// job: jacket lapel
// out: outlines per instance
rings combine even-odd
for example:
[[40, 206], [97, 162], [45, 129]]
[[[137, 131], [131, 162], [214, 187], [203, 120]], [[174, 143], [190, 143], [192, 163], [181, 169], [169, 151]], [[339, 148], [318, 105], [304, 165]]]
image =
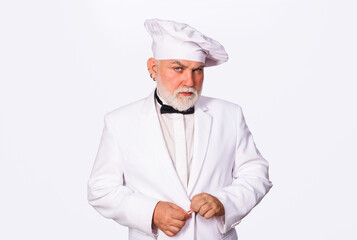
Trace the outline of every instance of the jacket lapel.
[[194, 150], [188, 186], [187, 192], [188, 196], [191, 196], [192, 192], [198, 181], [205, 158], [209, 141], [210, 135], [211, 130], [212, 118], [208, 113], [208, 109], [201, 99], [196, 103], [195, 108], [194, 133]]
[[158, 176], [159, 178], [168, 179], [168, 181], [164, 180], [161, 184], [169, 184], [182, 196], [188, 197], [186, 191], [182, 185], [178, 176], [167, 149], [166, 145], [157, 114], [155, 104], [154, 95], [154, 91], [152, 93], [145, 101], [142, 111], [142, 131], [146, 132], [147, 145], [152, 149], [152, 153], [157, 161], [158, 161], [158, 165], [162, 168], [162, 176]]

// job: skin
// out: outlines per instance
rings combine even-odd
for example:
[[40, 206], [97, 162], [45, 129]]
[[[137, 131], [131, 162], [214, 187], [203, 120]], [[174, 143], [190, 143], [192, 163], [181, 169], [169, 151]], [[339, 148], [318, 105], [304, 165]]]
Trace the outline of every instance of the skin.
[[201, 193], [194, 196], [191, 201], [191, 207], [190, 207], [192, 212], [196, 212], [207, 219], [209, 219], [213, 217], [214, 216], [222, 216], [225, 214], [225, 210], [223, 204], [215, 197], [214, 196], [207, 193]]
[[187, 219], [191, 217], [191, 214], [188, 214], [188, 212], [184, 210], [175, 204], [173, 203], [161, 201], [156, 205], [153, 215], [153, 219], [152, 221], [153, 225], [157, 227], [168, 236], [171, 237], [176, 235], [181, 229], [185, 224]]
[[[147, 65], [150, 76], [157, 81], [157, 84], [161, 84], [172, 94], [178, 89], [185, 87], [193, 87], [199, 92], [201, 91], [204, 77], [204, 63], [180, 59], [158, 60], [151, 58], [147, 60]], [[191, 214], [173, 203], [161, 201], [155, 207], [153, 215], [152, 223], [167, 235], [171, 237], [176, 235], [182, 228], [185, 224], [187, 219], [191, 217]], [[209, 219], [215, 216], [223, 216], [225, 212], [223, 204], [215, 197], [207, 193], [201, 193], [194, 196], [191, 201], [190, 211], [195, 212], [208, 219]], [[192, 94], [188, 92], [180, 92], [177, 98], [181, 99]]]
[[[201, 91], [204, 77], [204, 64], [200, 62], [185, 60], [176, 59], [164, 60], [158, 60], [151, 58], [147, 61], [147, 65], [149, 73], [154, 80], [156, 80], [158, 85], [160, 84], [164, 86], [172, 95], [176, 89], [184, 87], [193, 87], [199, 92]], [[185, 92], [180, 92], [177, 98], [181, 99], [186, 96], [191, 96], [189, 95], [193, 93]]]

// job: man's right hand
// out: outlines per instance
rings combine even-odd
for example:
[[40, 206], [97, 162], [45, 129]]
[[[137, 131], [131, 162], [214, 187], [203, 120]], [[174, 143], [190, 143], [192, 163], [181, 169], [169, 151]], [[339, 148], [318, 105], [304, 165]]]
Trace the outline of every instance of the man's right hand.
[[153, 215], [153, 224], [156, 226], [163, 232], [168, 236], [171, 237], [175, 236], [181, 229], [185, 224], [186, 220], [190, 217], [191, 217], [191, 214], [189, 214], [184, 210], [178, 206], [172, 203], [168, 202], [164, 202], [160, 201], [156, 206]]

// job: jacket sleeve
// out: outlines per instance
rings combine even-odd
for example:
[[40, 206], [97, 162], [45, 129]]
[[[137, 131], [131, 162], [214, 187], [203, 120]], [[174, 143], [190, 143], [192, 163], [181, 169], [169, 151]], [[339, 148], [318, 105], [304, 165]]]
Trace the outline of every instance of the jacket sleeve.
[[219, 229], [222, 233], [226, 233], [237, 225], [262, 199], [265, 196], [272, 186], [268, 173], [268, 163], [261, 155], [256, 147], [251, 134], [245, 122], [245, 120], [240, 107], [238, 108], [237, 125], [237, 135], [236, 152], [234, 164], [232, 171], [233, 182], [219, 191], [215, 196], [223, 203], [225, 210], [225, 217], [216, 217], [216, 221]]
[[158, 200], [144, 195], [139, 192], [135, 192], [125, 184], [123, 160], [122, 156], [116, 141], [114, 131], [107, 115], [105, 118], [105, 123], [98, 152], [96, 158], [88, 184], [88, 201], [100, 214], [107, 218], [113, 219], [120, 224], [137, 229], [150, 235], [153, 235], [151, 226], [152, 222], [152, 215]]

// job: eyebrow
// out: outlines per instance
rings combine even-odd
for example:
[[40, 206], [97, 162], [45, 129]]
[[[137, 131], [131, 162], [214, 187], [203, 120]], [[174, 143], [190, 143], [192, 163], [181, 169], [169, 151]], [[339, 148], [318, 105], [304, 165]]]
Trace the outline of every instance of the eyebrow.
[[202, 64], [198, 67], [193, 70], [195, 70], [204, 68], [205, 64], [204, 63]]
[[182, 67], [185, 68], [187, 68], [187, 66], [186, 66], [180, 62], [178, 61], [173, 61], [172, 64], [177, 64]]
[[[175, 60], [177, 61], [173, 61], [172, 64], [177, 64], [183, 68], [188, 68], [188, 66], [186, 66], [179, 61]], [[204, 63], [202, 64], [198, 67], [193, 69], [193, 70], [202, 69], [203, 68], [205, 64]]]

